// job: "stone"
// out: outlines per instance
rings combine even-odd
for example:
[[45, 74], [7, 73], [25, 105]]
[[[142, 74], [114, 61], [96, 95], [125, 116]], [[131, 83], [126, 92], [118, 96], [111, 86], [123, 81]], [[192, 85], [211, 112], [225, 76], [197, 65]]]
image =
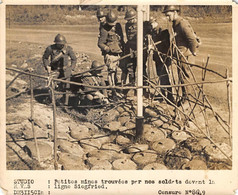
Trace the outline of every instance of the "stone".
[[74, 128], [70, 127], [70, 133], [71, 137], [77, 140], [79, 140], [90, 137], [90, 134], [88, 128], [84, 125], [76, 125], [78, 126], [74, 126]]
[[126, 111], [124, 107], [123, 106], [119, 106], [116, 108], [117, 110], [120, 114]]
[[129, 121], [125, 123], [125, 126], [129, 129], [134, 129], [136, 126], [134, 122], [130, 121]]
[[182, 169], [187, 170], [207, 170], [207, 166], [205, 162], [201, 160], [193, 160], [188, 162], [182, 166]]
[[93, 131], [98, 131], [98, 127], [97, 126], [93, 124], [88, 122], [85, 122], [82, 124], [88, 128], [88, 130]]
[[86, 155], [89, 157], [96, 157], [101, 159], [102, 160], [108, 160], [109, 162], [113, 162], [114, 160], [124, 158], [122, 159], [126, 158], [124, 159], [130, 159], [131, 157], [131, 155], [120, 152], [120, 153], [110, 150], [96, 150], [92, 151], [88, 151], [90, 152]]
[[166, 138], [165, 139], [161, 139], [156, 141], [151, 144], [151, 148], [160, 154], [164, 154], [171, 150], [175, 148], [176, 144], [175, 143], [172, 139]]
[[79, 146], [79, 144], [68, 142], [70, 141], [63, 140], [59, 140], [58, 145], [59, 148], [61, 152], [68, 153], [70, 153], [76, 156], [83, 157], [84, 153], [85, 154], [83, 149]]
[[112, 165], [107, 163], [108, 164], [102, 163], [98, 163], [100, 164], [95, 165], [90, 169], [93, 170], [112, 170]]
[[126, 133], [126, 131], [131, 131], [133, 130], [129, 129], [125, 126], [121, 126], [119, 129], [120, 132], [122, 132]]
[[86, 138], [88, 139], [84, 139], [80, 140], [80, 143], [81, 147], [89, 151], [92, 150], [99, 149], [101, 148], [101, 144], [99, 140], [90, 138]]
[[107, 111], [107, 112], [104, 116], [104, 120], [109, 122], [114, 121], [120, 116], [120, 113], [115, 109], [114, 109]]
[[131, 140], [130, 139], [125, 137], [121, 135], [117, 136], [116, 140], [116, 144], [117, 142], [118, 144], [124, 146], [122, 145], [127, 145], [131, 143]]
[[205, 148], [207, 146], [211, 144], [209, 140], [205, 138], [201, 139], [200, 140], [196, 139], [189, 137], [191, 138], [188, 138], [185, 142], [185, 147], [187, 147], [190, 151], [195, 152], [202, 152]]
[[130, 116], [121, 116], [123, 117], [119, 117], [118, 120], [121, 124], [121, 125], [125, 125], [126, 122], [130, 121]]
[[116, 160], [112, 163], [112, 165], [114, 170], [135, 170], [137, 169], [137, 165], [131, 160], [127, 159], [118, 159]]
[[142, 169], [145, 170], [168, 170], [168, 169], [165, 165], [158, 163], [152, 163], [147, 165]]
[[68, 153], [60, 153], [59, 156], [59, 161], [58, 161], [61, 165], [62, 163], [62, 169], [65, 170], [87, 170], [87, 168], [85, 164], [84, 163], [83, 159], [81, 157]]
[[135, 143], [137, 144], [134, 144], [128, 147], [127, 150], [129, 153], [133, 153], [140, 152], [147, 150], [148, 150], [149, 146], [146, 144], [141, 144]]
[[144, 165], [155, 162], [157, 158], [157, 155], [155, 151], [149, 150], [145, 150], [147, 151], [137, 153], [133, 156], [132, 160], [136, 163], [140, 165]]
[[61, 140], [65, 139], [63, 140], [70, 140], [74, 138], [71, 138], [69, 134], [68, 133], [59, 131], [57, 135], [58, 139], [63, 139]]
[[151, 142], [166, 138], [167, 134], [166, 136], [166, 132], [155, 127], [153, 127], [150, 125], [144, 125], [144, 131], [143, 138], [147, 139], [146, 140]]
[[113, 151], [120, 152], [122, 149], [119, 145], [111, 143], [106, 143], [102, 145], [101, 148], [103, 150], [112, 150]]
[[109, 135], [100, 134], [96, 134], [92, 136], [89, 138], [94, 139], [99, 141], [101, 145], [105, 143], [109, 142], [114, 138], [112, 137], [107, 136]]
[[[42, 160], [52, 159], [53, 149], [53, 145], [50, 143], [49, 142], [37, 141], [38, 146], [39, 150], [40, 158]], [[27, 142], [25, 148], [24, 146], [24, 150], [28, 153], [30, 157], [37, 159], [37, 152], [35, 144], [35, 142], [31, 141], [29, 142]]]
[[145, 114], [146, 114], [152, 117], [158, 117], [158, 113], [154, 111], [154, 110], [149, 108], [145, 108]]
[[189, 137], [191, 137], [185, 133], [187, 132], [181, 131], [174, 131], [172, 134], [172, 138], [179, 142], [184, 141]]
[[160, 127], [165, 123], [161, 120], [156, 118], [157, 119], [152, 119], [152, 124], [156, 126], [156, 127]]
[[19, 136], [19, 138], [22, 134], [22, 129], [21, 131], [22, 125], [20, 124], [10, 124], [12, 125], [7, 125], [6, 127], [7, 133], [12, 135], [15, 136]]
[[121, 113], [120, 117], [129, 116], [130, 118], [131, 114], [131, 113], [127, 111], [125, 111]]
[[183, 165], [189, 162], [192, 158], [192, 156], [190, 152], [187, 148], [176, 148], [171, 151], [169, 151], [165, 158], [165, 162], [166, 166], [167, 166], [172, 169], [181, 169]]
[[[27, 120], [26, 120], [22, 122], [23, 134], [25, 138], [26, 139], [30, 139], [34, 138], [33, 134], [32, 126], [31, 122], [30, 122]], [[48, 132], [43, 130], [39, 127], [35, 125], [33, 127], [34, 127], [35, 135], [37, 138], [48, 138]]]
[[102, 170], [110, 170], [112, 169], [112, 165], [111, 164], [108, 160], [104, 159], [102, 159], [95, 157], [91, 157], [87, 159], [87, 161], [92, 168], [90, 169], [95, 170], [97, 169], [98, 171], [101, 167]]
[[[218, 146], [217, 148], [215, 145], [211, 144], [207, 146], [206, 145], [205, 152], [208, 155], [209, 159], [209, 160], [214, 161], [227, 161], [228, 158], [220, 151], [222, 150], [230, 159], [232, 155], [232, 150], [230, 146], [225, 143], [219, 143], [215, 144]], [[218, 147], [220, 148], [219, 150]]]
[[104, 126], [104, 128], [109, 130], [112, 131], [118, 131], [121, 126], [121, 123], [118, 121], [114, 121], [110, 122]]
[[169, 125], [167, 129], [171, 131], [179, 131], [180, 129], [180, 127], [178, 126], [173, 125]]

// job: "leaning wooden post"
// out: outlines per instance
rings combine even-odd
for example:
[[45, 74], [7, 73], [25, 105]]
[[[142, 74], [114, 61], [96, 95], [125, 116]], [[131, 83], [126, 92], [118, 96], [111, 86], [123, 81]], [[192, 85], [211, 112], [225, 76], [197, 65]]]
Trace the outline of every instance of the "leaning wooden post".
[[[229, 119], [229, 132], [230, 144], [232, 147], [232, 112], [231, 99], [230, 92], [231, 94], [230, 86], [230, 82], [231, 81], [227, 80], [227, 99], [228, 103]], [[226, 69], [226, 76], [228, 80], [229, 77], [229, 71], [230, 70]]]
[[137, 88], [137, 109], [136, 128], [136, 139], [140, 138], [142, 136], [143, 132], [143, 124], [144, 120], [143, 113], [143, 72], [143, 7], [142, 5], [138, 5], [137, 16]]
[[40, 154], [38, 145], [37, 140], [36, 133], [34, 127], [34, 119], [33, 121], [34, 115], [34, 107], [33, 100], [34, 96], [33, 91], [32, 76], [29, 76], [30, 81], [31, 97], [31, 102], [30, 100], [31, 106], [31, 121], [33, 134], [36, 150], [36, 151], [39, 164], [41, 160], [40, 158]]
[[51, 96], [53, 109], [53, 123], [54, 139], [54, 166], [56, 171], [58, 169], [57, 154], [58, 143], [57, 139], [58, 135], [56, 123], [56, 107], [55, 98], [54, 87], [54, 83], [52, 80], [52, 83], [50, 85]]

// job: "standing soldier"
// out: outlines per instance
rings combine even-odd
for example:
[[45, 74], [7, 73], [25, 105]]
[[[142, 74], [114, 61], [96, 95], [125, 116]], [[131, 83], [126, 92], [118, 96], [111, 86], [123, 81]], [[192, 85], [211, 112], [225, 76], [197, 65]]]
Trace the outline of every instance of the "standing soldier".
[[[178, 14], [179, 10], [179, 6], [170, 5], [168, 5], [164, 7], [164, 11], [163, 12], [168, 19], [172, 24], [173, 36], [175, 40], [177, 48], [178, 48], [177, 53], [175, 53], [176, 57], [181, 61], [177, 63], [180, 65], [180, 69], [178, 69], [179, 73], [179, 78], [182, 84], [184, 83], [183, 77], [189, 77], [187, 70], [188, 65], [187, 64], [181, 62], [185, 62], [194, 63], [197, 50], [200, 44], [200, 41], [198, 37], [197, 37], [188, 21], [183, 18]], [[182, 87], [183, 98], [183, 100], [186, 95], [186, 91], [184, 87]]]
[[130, 58], [126, 58], [123, 68], [122, 73], [122, 80], [123, 84], [126, 84], [127, 76], [129, 76], [129, 82], [131, 83], [135, 82], [135, 75], [137, 62], [136, 53], [135, 53], [137, 49], [137, 23], [136, 12], [133, 8], [126, 10], [125, 18], [123, 19], [127, 20], [126, 25], [125, 23], [125, 28], [127, 39], [127, 41], [125, 45], [125, 54], [131, 54]]
[[96, 14], [97, 16], [97, 18], [100, 23], [99, 32], [102, 27], [103, 26], [106, 24], [106, 16], [105, 11], [104, 11], [100, 9], [98, 9]]
[[118, 61], [113, 63], [113, 61], [115, 61], [119, 59], [121, 54], [122, 54], [124, 46], [124, 39], [121, 25], [117, 21], [117, 15], [114, 11], [110, 10], [106, 17], [106, 21], [107, 23], [100, 29], [100, 33], [98, 41], [98, 45], [101, 50], [104, 57], [104, 61], [108, 66], [108, 80], [110, 85], [114, 86], [116, 85], [118, 80], [117, 75], [118, 67], [121, 63]]
[[[59, 78], [66, 77], [68, 81], [69, 80], [70, 80], [71, 71], [73, 71], [76, 65], [77, 59], [73, 51], [72, 47], [68, 46], [66, 40], [64, 36], [60, 34], [57, 34], [54, 41], [56, 43], [47, 47], [43, 55], [43, 64], [49, 76], [53, 76], [55, 78]], [[65, 91], [70, 88], [70, 84], [62, 85], [61, 86], [64, 92]], [[66, 95], [65, 102], [67, 105], [68, 103], [68, 98]], [[69, 65], [69, 57], [71, 60], [70, 67]]]

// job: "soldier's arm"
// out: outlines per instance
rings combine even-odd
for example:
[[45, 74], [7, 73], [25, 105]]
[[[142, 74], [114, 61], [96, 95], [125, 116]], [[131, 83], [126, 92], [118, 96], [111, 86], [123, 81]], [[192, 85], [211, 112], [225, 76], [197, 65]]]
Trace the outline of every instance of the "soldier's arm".
[[104, 28], [101, 28], [98, 40], [98, 47], [103, 51], [110, 52], [108, 51], [109, 47], [106, 45], [108, 33]]
[[128, 23], [125, 24], [125, 29], [127, 40], [128, 42]]
[[[108, 94], [106, 89], [103, 89], [102, 91], [104, 96], [107, 97], [108, 97]], [[106, 86], [106, 84], [105, 80], [102, 79], [101, 85], [104, 86]]]
[[184, 20], [182, 20], [181, 23], [181, 27], [184, 34], [188, 42], [190, 51], [191, 51], [193, 55], [196, 55], [196, 50], [197, 44], [196, 37], [192, 28], [188, 21]]
[[70, 56], [71, 60], [71, 69], [74, 70], [76, 65], [77, 59], [75, 54], [72, 48], [73, 47], [68, 46], [69, 50], [68, 48], [68, 55]]
[[117, 23], [116, 26], [118, 34], [119, 35], [121, 39], [120, 38], [120, 42], [123, 48], [124, 48], [125, 44], [124, 39], [124, 37], [121, 24], [119, 23]]
[[43, 64], [47, 72], [50, 73], [51, 70], [49, 58], [52, 51], [51, 47], [49, 47], [51, 46], [47, 47], [44, 53], [42, 58], [43, 62]]

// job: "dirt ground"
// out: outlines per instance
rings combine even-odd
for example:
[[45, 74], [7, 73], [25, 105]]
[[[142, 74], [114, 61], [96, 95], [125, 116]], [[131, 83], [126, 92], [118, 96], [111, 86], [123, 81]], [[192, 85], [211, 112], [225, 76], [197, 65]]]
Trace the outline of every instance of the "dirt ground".
[[[122, 167], [121, 169], [145, 169], [146, 165], [150, 165], [154, 169], [163, 169], [149, 164], [153, 163], [162, 164], [167, 169], [230, 169], [231, 165], [223, 155], [216, 151], [222, 158], [215, 159], [204, 147], [201, 149], [194, 149], [195, 146], [191, 144], [195, 135], [196, 139], [196, 143], [204, 139], [204, 135], [191, 128], [187, 131], [188, 139], [180, 140], [174, 137], [174, 131], [181, 133], [182, 128], [177, 121], [165, 124], [166, 122], [162, 120], [162, 123], [156, 127], [164, 132], [167, 138], [173, 139], [177, 147], [170, 150], [166, 153], [154, 152], [157, 147], [154, 140], [146, 138], [138, 143], [146, 147], [135, 152], [131, 152], [131, 147], [136, 141], [132, 138], [135, 134], [135, 97], [132, 96], [124, 105], [119, 104], [115, 106], [89, 110], [87, 114], [80, 112], [76, 109], [67, 109], [58, 104], [57, 115], [60, 124], [58, 126], [60, 132], [63, 140], [67, 139], [67, 144], [63, 143], [59, 144], [58, 152], [59, 158], [59, 168], [64, 169], [120, 169], [118, 166], [124, 163], [116, 161], [122, 159], [127, 159], [128, 167]], [[97, 46], [98, 30], [98, 26], [89, 25], [71, 26], [20, 26], [11, 26], [7, 28], [6, 37], [6, 55], [7, 67], [21, 68], [21, 65], [26, 61], [29, 67], [33, 68], [35, 73], [41, 74], [45, 74], [42, 66], [41, 57], [46, 47], [52, 43], [56, 34], [60, 33], [64, 34], [69, 44], [78, 54], [77, 72], [89, 69], [91, 61], [96, 60], [103, 62], [100, 50]], [[31, 136], [29, 137], [26, 130], [30, 125], [29, 121], [30, 115], [30, 95], [29, 91], [7, 101], [7, 165], [8, 169], [54, 169], [52, 154], [43, 158], [42, 162], [38, 163], [33, 151], [29, 151], [28, 141], [33, 141]], [[198, 24], [192, 22], [194, 29], [201, 38], [203, 42], [195, 62], [200, 65], [210, 56], [208, 68], [212, 69], [224, 75], [227, 68], [231, 77], [232, 74], [232, 23], [226, 23]], [[44, 130], [39, 137], [40, 141], [52, 140], [52, 128], [51, 130], [52, 111], [47, 94], [44, 98], [39, 98], [35, 97], [34, 102], [35, 107], [34, 112], [40, 121], [39, 124], [33, 124]], [[212, 104], [215, 111], [226, 121], [228, 121], [227, 94], [226, 83], [205, 85], [204, 90]], [[221, 128], [217, 127], [216, 120], [212, 119], [212, 112], [207, 112], [210, 122], [212, 138], [216, 143], [222, 145], [221, 147], [226, 148], [229, 143], [229, 135]], [[162, 112], [166, 117], [169, 110], [173, 113], [173, 109], [167, 107], [163, 103], [153, 102], [152, 113], [150, 112], [151, 106], [148, 99], [144, 99], [147, 110], [145, 114], [145, 121], [147, 125], [151, 125], [154, 118], [153, 110], [161, 114], [158, 108], [162, 108]], [[102, 166], [101, 161], [97, 163], [91, 159], [96, 156], [92, 148], [97, 144], [97, 152], [101, 151], [100, 149], [116, 151], [118, 156], [111, 159], [109, 157], [102, 159], [110, 162], [108, 167]], [[28, 88], [29, 88], [29, 81], [27, 76], [21, 76], [14, 85], [7, 90], [7, 97], [9, 97]], [[77, 142], [83, 149], [84, 162], [79, 166], [66, 162], [64, 154], [72, 155], [72, 151], [79, 151], [78, 146]], [[90, 148], [86, 147], [82, 137], [76, 139], [72, 134], [74, 127], [79, 125], [84, 125], [78, 128], [87, 129], [84, 133], [89, 133], [87, 137], [94, 145]], [[35, 95], [45, 92], [46, 80], [33, 79], [34, 86], [41, 85], [40, 89], [34, 91]], [[201, 124], [200, 128], [205, 129], [204, 121], [200, 119], [202, 117], [200, 112], [196, 110], [197, 115], [197, 119]], [[7, 71], [7, 84], [17, 75], [13, 72]], [[207, 73], [207, 80], [218, 80], [220, 78], [210, 73]], [[110, 125], [111, 122], [116, 122], [118, 120], [121, 122], [119, 127], [115, 130]], [[200, 160], [207, 165], [197, 166], [190, 164], [196, 160]], [[197, 79], [201, 81], [201, 71], [194, 69]], [[95, 143], [96, 135], [106, 138], [103, 141]], [[47, 121], [43, 119], [42, 112], [45, 112], [44, 116], [48, 116]], [[138, 155], [147, 156], [142, 161]], [[152, 162], [144, 160], [153, 159], [157, 159]], [[83, 157], [77, 153], [76, 157]], [[119, 139], [121, 135], [124, 140]], [[173, 130], [168, 128], [173, 126]], [[119, 124], [115, 123], [114, 127]]]

